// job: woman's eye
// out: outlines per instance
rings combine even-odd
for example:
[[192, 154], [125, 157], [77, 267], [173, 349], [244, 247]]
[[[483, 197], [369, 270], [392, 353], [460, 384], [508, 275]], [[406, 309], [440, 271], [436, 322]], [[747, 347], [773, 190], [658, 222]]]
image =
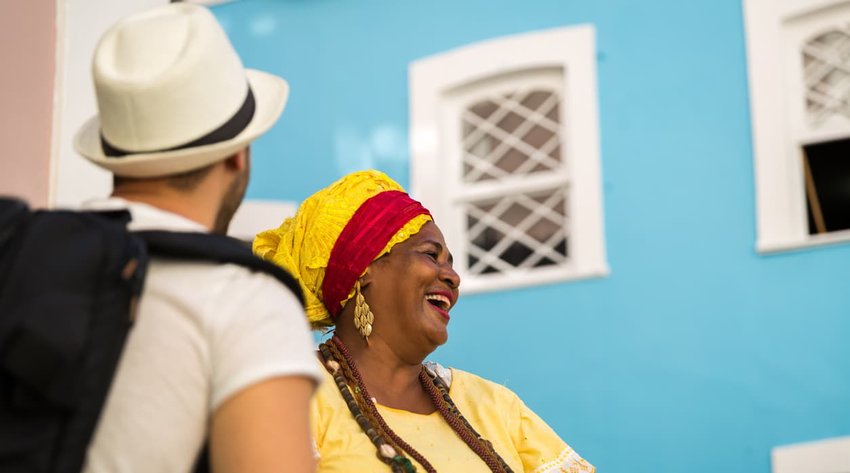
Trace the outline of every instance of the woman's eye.
[[438, 254], [436, 252], [432, 251], [426, 251], [425, 254], [435, 260], [438, 258]]

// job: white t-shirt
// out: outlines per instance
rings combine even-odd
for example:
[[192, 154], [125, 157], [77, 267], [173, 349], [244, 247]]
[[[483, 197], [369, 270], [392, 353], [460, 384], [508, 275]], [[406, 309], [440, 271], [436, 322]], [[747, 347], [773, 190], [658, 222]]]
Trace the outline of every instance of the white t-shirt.
[[[296, 296], [274, 278], [236, 265], [199, 262], [184, 262], [153, 259], [149, 266], [135, 324], [130, 333], [87, 456], [84, 472], [190, 472], [207, 435], [212, 413], [229, 397], [257, 382], [279, 376], [305, 376], [320, 382], [321, 375], [305, 316]], [[133, 218], [129, 226], [133, 230], [208, 231], [198, 223], [148, 205], [112, 198], [87, 204], [88, 209], [129, 208]]]

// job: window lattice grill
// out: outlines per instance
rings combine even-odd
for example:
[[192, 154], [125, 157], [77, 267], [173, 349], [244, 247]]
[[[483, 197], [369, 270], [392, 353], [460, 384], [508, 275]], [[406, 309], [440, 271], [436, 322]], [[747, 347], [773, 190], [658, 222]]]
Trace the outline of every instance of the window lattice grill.
[[568, 237], [566, 207], [566, 193], [563, 188], [547, 192], [531, 194], [512, 194], [487, 203], [477, 202], [466, 204], [467, 228], [469, 239], [468, 272], [472, 274], [505, 273], [516, 270], [564, 264], [567, 260], [568, 253], [567, 246]]
[[805, 43], [802, 49], [804, 73], [806, 88], [806, 107], [809, 120], [813, 125], [819, 125], [834, 115], [842, 115], [850, 120], [850, 24], [845, 29], [828, 31]]
[[476, 103], [464, 110], [462, 118], [463, 180], [469, 183], [491, 180], [497, 180], [513, 175], [524, 175], [556, 169], [562, 164], [559, 110], [560, 99], [554, 91], [535, 89], [494, 96]]

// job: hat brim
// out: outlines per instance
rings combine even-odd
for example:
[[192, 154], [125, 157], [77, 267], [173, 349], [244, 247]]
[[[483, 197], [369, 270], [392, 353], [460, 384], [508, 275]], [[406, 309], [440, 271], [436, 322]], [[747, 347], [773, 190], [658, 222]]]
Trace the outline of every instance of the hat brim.
[[177, 150], [134, 154], [121, 157], [109, 157], [104, 154], [101, 143], [99, 117], [95, 116], [86, 122], [77, 133], [74, 142], [75, 149], [91, 162], [112, 172], [117, 175], [129, 177], [154, 177], [180, 173], [200, 168], [223, 159], [246, 147], [249, 143], [268, 130], [277, 120], [286, 105], [289, 89], [287, 82], [281, 78], [261, 71], [247, 69], [246, 74], [254, 95], [256, 106], [253, 118], [244, 130], [231, 139], [213, 144]]

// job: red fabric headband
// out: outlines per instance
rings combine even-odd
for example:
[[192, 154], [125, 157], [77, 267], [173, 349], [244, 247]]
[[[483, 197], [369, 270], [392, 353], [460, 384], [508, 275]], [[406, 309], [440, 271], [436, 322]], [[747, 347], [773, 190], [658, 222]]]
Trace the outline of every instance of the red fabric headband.
[[366, 200], [356, 211], [344, 228], [332, 248], [322, 286], [323, 301], [332, 318], [336, 318], [342, 309], [340, 305], [363, 272], [382, 250], [393, 236], [408, 222], [419, 215], [425, 214], [430, 215], [429, 211], [402, 191], [385, 191]]

